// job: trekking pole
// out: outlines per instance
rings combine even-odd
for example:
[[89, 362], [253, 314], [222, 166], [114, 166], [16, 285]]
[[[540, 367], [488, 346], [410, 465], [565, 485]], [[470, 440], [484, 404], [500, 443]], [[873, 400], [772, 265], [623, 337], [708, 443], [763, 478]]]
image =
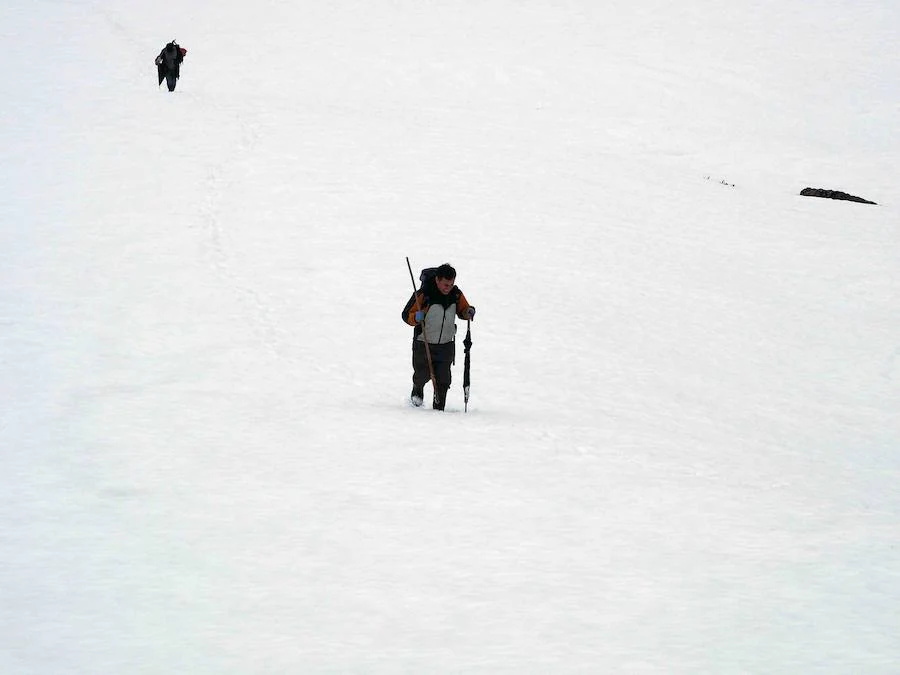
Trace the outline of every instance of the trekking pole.
[[467, 320], [467, 331], [466, 336], [463, 342], [465, 355], [464, 362], [464, 379], [463, 383], [464, 399], [464, 412], [467, 412], [467, 406], [469, 398], [470, 384], [470, 352], [472, 344], [471, 333], [471, 320]]
[[[425, 330], [424, 317], [421, 323], [422, 331], [422, 335], [430, 377], [434, 392], [434, 396], [437, 396], [438, 389], [437, 388], [436, 379], [430, 354], [430, 350]], [[406, 259], [413, 287], [417, 312], [423, 309], [420, 305], [411, 264], [407, 255]]]

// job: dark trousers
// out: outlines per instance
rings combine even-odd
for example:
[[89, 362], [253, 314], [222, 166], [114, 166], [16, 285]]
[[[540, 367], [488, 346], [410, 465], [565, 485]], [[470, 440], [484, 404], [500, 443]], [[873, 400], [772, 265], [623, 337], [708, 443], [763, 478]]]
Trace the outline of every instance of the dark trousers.
[[[428, 344], [437, 387], [433, 397], [433, 408], [443, 410], [445, 405], [446, 395], [451, 383], [451, 367], [455, 359], [455, 342], [441, 344]], [[414, 340], [412, 350], [413, 378], [414, 389], [421, 391], [426, 383], [430, 382], [430, 375], [424, 342]]]
[[159, 84], [160, 86], [165, 78], [169, 92], [174, 91], [178, 76], [177, 72], [168, 70], [164, 65], [158, 65], [158, 76]]

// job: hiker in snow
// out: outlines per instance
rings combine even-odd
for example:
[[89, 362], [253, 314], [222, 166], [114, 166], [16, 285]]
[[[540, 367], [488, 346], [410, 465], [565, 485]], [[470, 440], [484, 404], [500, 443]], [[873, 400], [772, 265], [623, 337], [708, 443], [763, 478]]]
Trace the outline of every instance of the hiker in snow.
[[475, 314], [475, 308], [469, 304], [461, 290], [455, 285], [456, 271], [450, 264], [446, 263], [438, 267], [424, 270], [420, 278], [422, 285], [410, 298], [403, 310], [402, 317], [406, 323], [415, 327], [412, 346], [413, 384], [411, 399], [412, 405], [421, 406], [424, 399], [424, 385], [430, 380], [433, 369], [434, 378], [433, 409], [444, 410], [447, 391], [451, 383], [451, 369], [455, 356], [456, 318], [471, 320]]
[[155, 60], [158, 71], [159, 85], [165, 78], [169, 92], [175, 91], [177, 81], [180, 76], [180, 66], [186, 54], [187, 50], [179, 46], [175, 40], [165, 45]]

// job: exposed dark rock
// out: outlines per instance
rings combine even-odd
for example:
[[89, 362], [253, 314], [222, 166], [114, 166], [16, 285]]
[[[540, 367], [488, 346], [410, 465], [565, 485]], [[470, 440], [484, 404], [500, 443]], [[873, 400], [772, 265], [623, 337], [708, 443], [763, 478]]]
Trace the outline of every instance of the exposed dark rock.
[[857, 196], [852, 195], [839, 191], [806, 187], [799, 194], [803, 196], [810, 196], [850, 201], [868, 204], [876, 204], [876, 203]]

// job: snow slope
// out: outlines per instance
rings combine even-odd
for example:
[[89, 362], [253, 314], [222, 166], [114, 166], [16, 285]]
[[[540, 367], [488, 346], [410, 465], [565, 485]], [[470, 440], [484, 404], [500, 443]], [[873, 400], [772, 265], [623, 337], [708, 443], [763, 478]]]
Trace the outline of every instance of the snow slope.
[[[600, 3], [573, 0], [295, 3], [261, 0], [252, 6], [188, 0], [171, 13], [134, 1], [7, 0], [0, 9], [8, 95], [0, 114], [0, 459], [0, 673], [615, 672], [895, 673], [900, 659], [900, 367], [900, 221], [895, 203], [898, 141], [900, 8], [889, 2], [697, 2], [688, 7], [646, 0]], [[445, 414], [409, 408], [411, 330], [399, 318], [411, 290], [405, 255], [417, 269], [449, 260], [473, 305], [472, 397], [463, 414], [460, 362]], [[154, 87], [153, 57], [173, 36], [189, 50], [176, 93]], [[871, 206], [797, 196], [807, 186], [844, 190], [879, 202]]]

